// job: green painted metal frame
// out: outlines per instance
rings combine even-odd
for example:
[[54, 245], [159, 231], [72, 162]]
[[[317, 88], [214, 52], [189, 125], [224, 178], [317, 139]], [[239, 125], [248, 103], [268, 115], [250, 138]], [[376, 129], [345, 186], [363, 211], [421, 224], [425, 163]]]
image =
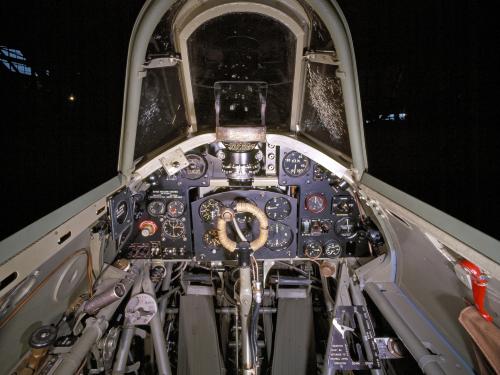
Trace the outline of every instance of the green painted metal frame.
[[124, 185], [124, 179], [120, 174], [85, 194], [43, 217], [0, 242], [0, 265], [4, 264], [8, 260], [50, 232], [95, 203], [118, 189]]
[[361, 184], [371, 188], [395, 203], [407, 209], [426, 221], [497, 263], [500, 264], [500, 242], [476, 229], [410, 195], [405, 193], [366, 173], [362, 175]]

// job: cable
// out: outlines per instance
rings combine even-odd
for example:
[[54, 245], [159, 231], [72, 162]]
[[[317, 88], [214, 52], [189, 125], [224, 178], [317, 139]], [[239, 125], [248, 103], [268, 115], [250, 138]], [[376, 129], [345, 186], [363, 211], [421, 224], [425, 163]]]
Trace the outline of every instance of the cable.
[[242, 242], [246, 242], [248, 241], [242, 232], [236, 220], [235, 216], [233, 216], [232, 221], [234, 227], [236, 232], [237, 233], [239, 237]]
[[93, 283], [92, 276], [92, 256], [89, 250], [85, 249], [82, 249], [65, 257], [62, 262], [58, 264], [55, 268], [18, 303], [10, 313], [6, 315], [4, 319], [0, 321], [0, 329], [4, 327], [22, 308], [26, 303], [30, 301], [33, 296], [49, 281], [52, 276], [56, 273], [70, 260], [74, 257], [81, 254], [85, 254], [87, 257], [87, 271], [88, 287], [89, 297], [92, 297], [93, 293], [92, 288]]

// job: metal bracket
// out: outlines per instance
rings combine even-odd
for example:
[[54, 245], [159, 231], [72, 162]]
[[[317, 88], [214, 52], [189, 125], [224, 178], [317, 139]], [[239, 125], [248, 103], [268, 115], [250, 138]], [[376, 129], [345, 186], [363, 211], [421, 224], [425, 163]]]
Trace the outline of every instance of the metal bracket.
[[332, 65], [339, 65], [340, 63], [337, 56], [335, 51], [307, 51], [303, 56], [305, 60], [314, 63]]
[[144, 70], [145, 69], [153, 69], [160, 68], [173, 67], [182, 62], [182, 59], [180, 58], [180, 54], [173, 54], [171, 55], [154, 58], [143, 65]]
[[189, 162], [183, 152], [181, 148], [176, 148], [160, 159], [162, 165], [168, 175], [171, 176], [189, 165]]
[[267, 276], [272, 267], [276, 264], [275, 263], [274, 261], [264, 260], [263, 265], [263, 285], [265, 288]]

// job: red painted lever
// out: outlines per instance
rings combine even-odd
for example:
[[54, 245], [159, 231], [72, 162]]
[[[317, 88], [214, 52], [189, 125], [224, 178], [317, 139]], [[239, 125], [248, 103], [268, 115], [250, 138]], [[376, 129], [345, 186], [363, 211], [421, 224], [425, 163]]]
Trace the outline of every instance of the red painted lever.
[[483, 318], [490, 322], [494, 319], [491, 316], [484, 307], [484, 301], [486, 294], [487, 290], [487, 286], [489, 278], [485, 273], [483, 273], [479, 267], [473, 263], [465, 259], [459, 261], [460, 266], [469, 274], [471, 279], [474, 302], [476, 307]]

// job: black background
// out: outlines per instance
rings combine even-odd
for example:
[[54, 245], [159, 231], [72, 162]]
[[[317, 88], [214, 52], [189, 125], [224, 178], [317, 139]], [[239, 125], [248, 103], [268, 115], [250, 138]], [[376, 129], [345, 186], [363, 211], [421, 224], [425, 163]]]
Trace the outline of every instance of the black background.
[[[499, 159], [498, 122], [499, 116], [498, 89], [500, 36], [495, 12], [476, 1], [432, 1], [424, 2], [356, 0], [341, 0], [340, 4], [350, 25], [355, 47], [361, 92], [370, 173], [499, 239]], [[9, 235], [116, 175], [127, 48], [134, 21], [142, 5], [143, 0], [55, 1], [0, 2], [0, 45], [21, 50], [38, 78], [12, 73], [0, 66], [1, 164], [2, 227], [0, 239]], [[382, 121], [378, 116], [391, 113], [407, 113], [405, 121]], [[67, 100], [71, 94], [77, 99], [73, 102]]]

